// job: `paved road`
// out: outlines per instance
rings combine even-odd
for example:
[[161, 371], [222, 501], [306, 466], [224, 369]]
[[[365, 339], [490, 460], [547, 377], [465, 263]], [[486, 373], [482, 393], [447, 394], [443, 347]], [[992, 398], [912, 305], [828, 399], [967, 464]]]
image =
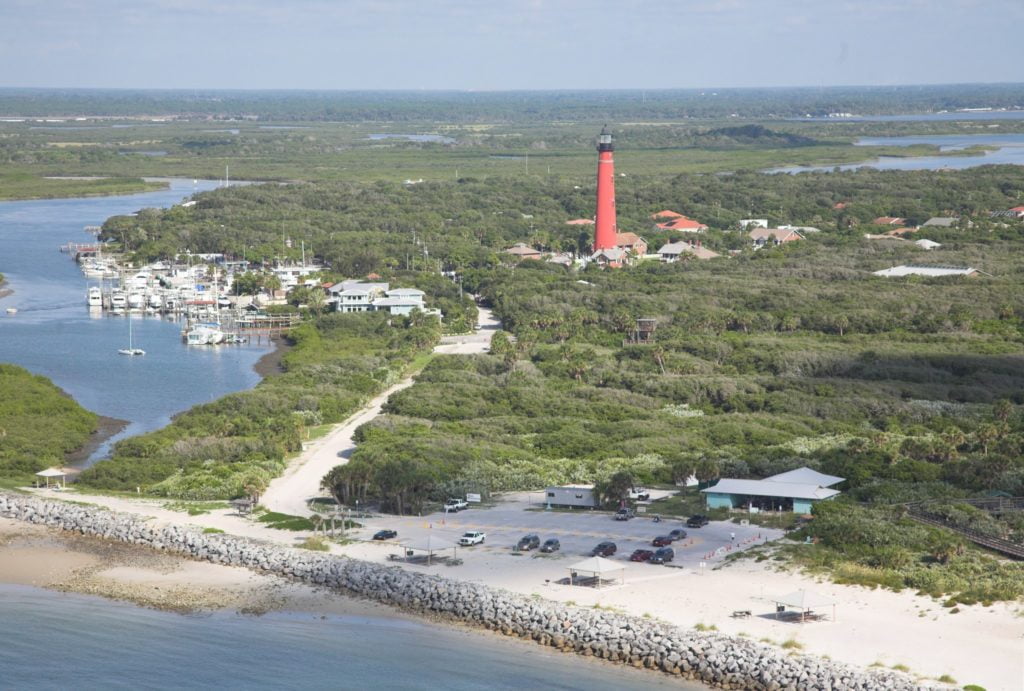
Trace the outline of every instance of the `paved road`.
[[[309, 500], [326, 495], [320, 488], [321, 479], [335, 466], [346, 463], [354, 450], [353, 435], [358, 427], [376, 417], [392, 394], [413, 385], [414, 378], [410, 377], [394, 385], [371, 400], [364, 408], [333, 428], [327, 435], [309, 445], [300, 455], [293, 460], [283, 475], [273, 480], [259, 502], [270, 510], [294, 515], [307, 516], [310, 512], [308, 506]], [[492, 335], [501, 327], [489, 309], [480, 307], [478, 321], [480, 329], [471, 334], [460, 336], [445, 337], [433, 351], [439, 354], [474, 354], [488, 352]]]

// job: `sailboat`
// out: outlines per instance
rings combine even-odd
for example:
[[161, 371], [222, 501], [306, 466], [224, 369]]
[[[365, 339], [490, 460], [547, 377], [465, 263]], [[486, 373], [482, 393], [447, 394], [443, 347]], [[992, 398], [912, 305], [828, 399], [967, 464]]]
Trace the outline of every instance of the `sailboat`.
[[129, 341], [128, 348], [118, 350], [119, 354], [131, 356], [142, 356], [146, 354], [143, 349], [133, 347], [132, 334], [132, 318], [129, 314], [128, 318], [129, 334]]

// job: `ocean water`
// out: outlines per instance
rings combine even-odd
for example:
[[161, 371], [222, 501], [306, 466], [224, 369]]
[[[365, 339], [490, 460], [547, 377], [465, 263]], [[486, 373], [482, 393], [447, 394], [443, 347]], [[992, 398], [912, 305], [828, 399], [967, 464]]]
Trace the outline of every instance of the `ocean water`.
[[[86, 279], [69, 255], [57, 251], [67, 242], [87, 243], [92, 237], [83, 231], [85, 225], [99, 225], [112, 215], [132, 213], [142, 208], [169, 207], [195, 192], [216, 188], [217, 181], [172, 180], [170, 189], [140, 194], [90, 198], [0, 202], [0, 268], [14, 294], [0, 300], [0, 362], [14, 363], [48, 377], [90, 411], [131, 422], [117, 439], [164, 427], [174, 414], [234, 391], [250, 388], [260, 381], [252, 366], [267, 352], [267, 345], [224, 346], [207, 348], [187, 347], [180, 340], [181, 323], [158, 316], [132, 316], [133, 343], [147, 352], [145, 357], [129, 358], [116, 353], [128, 343], [128, 317], [91, 313], [85, 304], [87, 287], [98, 283]], [[90, 461], [106, 456], [109, 442], [95, 452]], [[8, 307], [17, 308], [17, 315], [5, 314]]]
[[97, 689], [409, 689], [585, 689], [589, 691], [632, 689], [672, 689], [691, 691], [704, 687], [648, 672], [604, 664], [480, 634], [399, 619], [358, 616], [321, 616], [308, 613], [273, 613], [257, 617], [226, 613], [183, 615], [154, 611], [95, 597], [56, 593], [31, 587], [0, 585], [0, 690]]

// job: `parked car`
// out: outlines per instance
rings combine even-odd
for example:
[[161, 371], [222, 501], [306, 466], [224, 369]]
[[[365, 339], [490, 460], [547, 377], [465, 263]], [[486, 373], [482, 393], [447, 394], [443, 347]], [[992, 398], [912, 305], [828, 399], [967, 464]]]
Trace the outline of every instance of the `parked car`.
[[463, 546], [469, 546], [478, 544], [482, 544], [485, 542], [486, 534], [481, 531], [468, 531], [461, 536], [458, 542]]
[[670, 536], [666, 535], [658, 536], [652, 540], [652, 545], [656, 547], [664, 547], [672, 544], [673, 540]]
[[680, 540], [687, 538], [687, 534], [685, 530], [681, 529], [674, 529], [668, 533], [668, 536], [672, 538], [674, 542]]
[[459, 499], [449, 499], [444, 505], [444, 510], [447, 512], [457, 512], [468, 508], [468, 504], [465, 500]]
[[634, 517], [634, 513], [632, 509], [626, 508], [621, 508], [616, 512], [614, 516], [615, 520], [624, 521], [632, 519]]
[[690, 517], [687, 521], [686, 525], [690, 528], [700, 528], [704, 526], [708, 525], [709, 521], [708, 516], [704, 515], [697, 514]]
[[650, 560], [651, 563], [656, 563], [661, 564], [671, 562], [674, 558], [674, 549], [670, 547], [662, 547], [656, 550]]
[[650, 495], [648, 491], [644, 489], [639, 487], [635, 487], [630, 490], [629, 497], [631, 500], [642, 501], [647, 501], [650, 499]]
[[630, 561], [639, 562], [645, 562], [650, 560], [654, 556], [654, 552], [652, 550], [642, 549], [637, 549], [630, 555]]
[[560, 550], [560, 541], [554, 538], [550, 538], [544, 542], [540, 549], [541, 552], [546, 553], [551, 553]]
[[597, 556], [608, 557], [616, 553], [617, 547], [615, 543], [610, 541], [603, 541], [596, 546], [592, 552], [592, 556]]
[[527, 551], [538, 548], [540, 544], [539, 535], [534, 534], [527, 534], [519, 540], [516, 546], [519, 551]]
[[373, 540], [383, 540], [392, 539], [397, 537], [397, 531], [390, 529], [382, 529], [373, 535]]

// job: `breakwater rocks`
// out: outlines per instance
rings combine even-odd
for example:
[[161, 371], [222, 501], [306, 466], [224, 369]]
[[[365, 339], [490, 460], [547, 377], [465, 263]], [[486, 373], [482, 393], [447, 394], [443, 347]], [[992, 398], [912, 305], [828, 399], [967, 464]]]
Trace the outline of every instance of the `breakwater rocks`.
[[0, 516], [147, 547], [197, 559], [277, 574], [313, 585], [340, 590], [417, 613], [426, 613], [537, 642], [560, 650], [653, 669], [723, 689], [804, 690], [829, 691], [883, 689], [904, 690], [925, 688], [903, 673], [881, 670], [863, 670], [806, 655], [791, 655], [752, 640], [679, 628], [671, 625], [602, 610], [571, 607], [474, 584], [333, 555], [288, 548], [224, 534], [206, 534], [177, 526], [153, 526], [133, 515], [115, 513], [97, 508], [0, 492]]

